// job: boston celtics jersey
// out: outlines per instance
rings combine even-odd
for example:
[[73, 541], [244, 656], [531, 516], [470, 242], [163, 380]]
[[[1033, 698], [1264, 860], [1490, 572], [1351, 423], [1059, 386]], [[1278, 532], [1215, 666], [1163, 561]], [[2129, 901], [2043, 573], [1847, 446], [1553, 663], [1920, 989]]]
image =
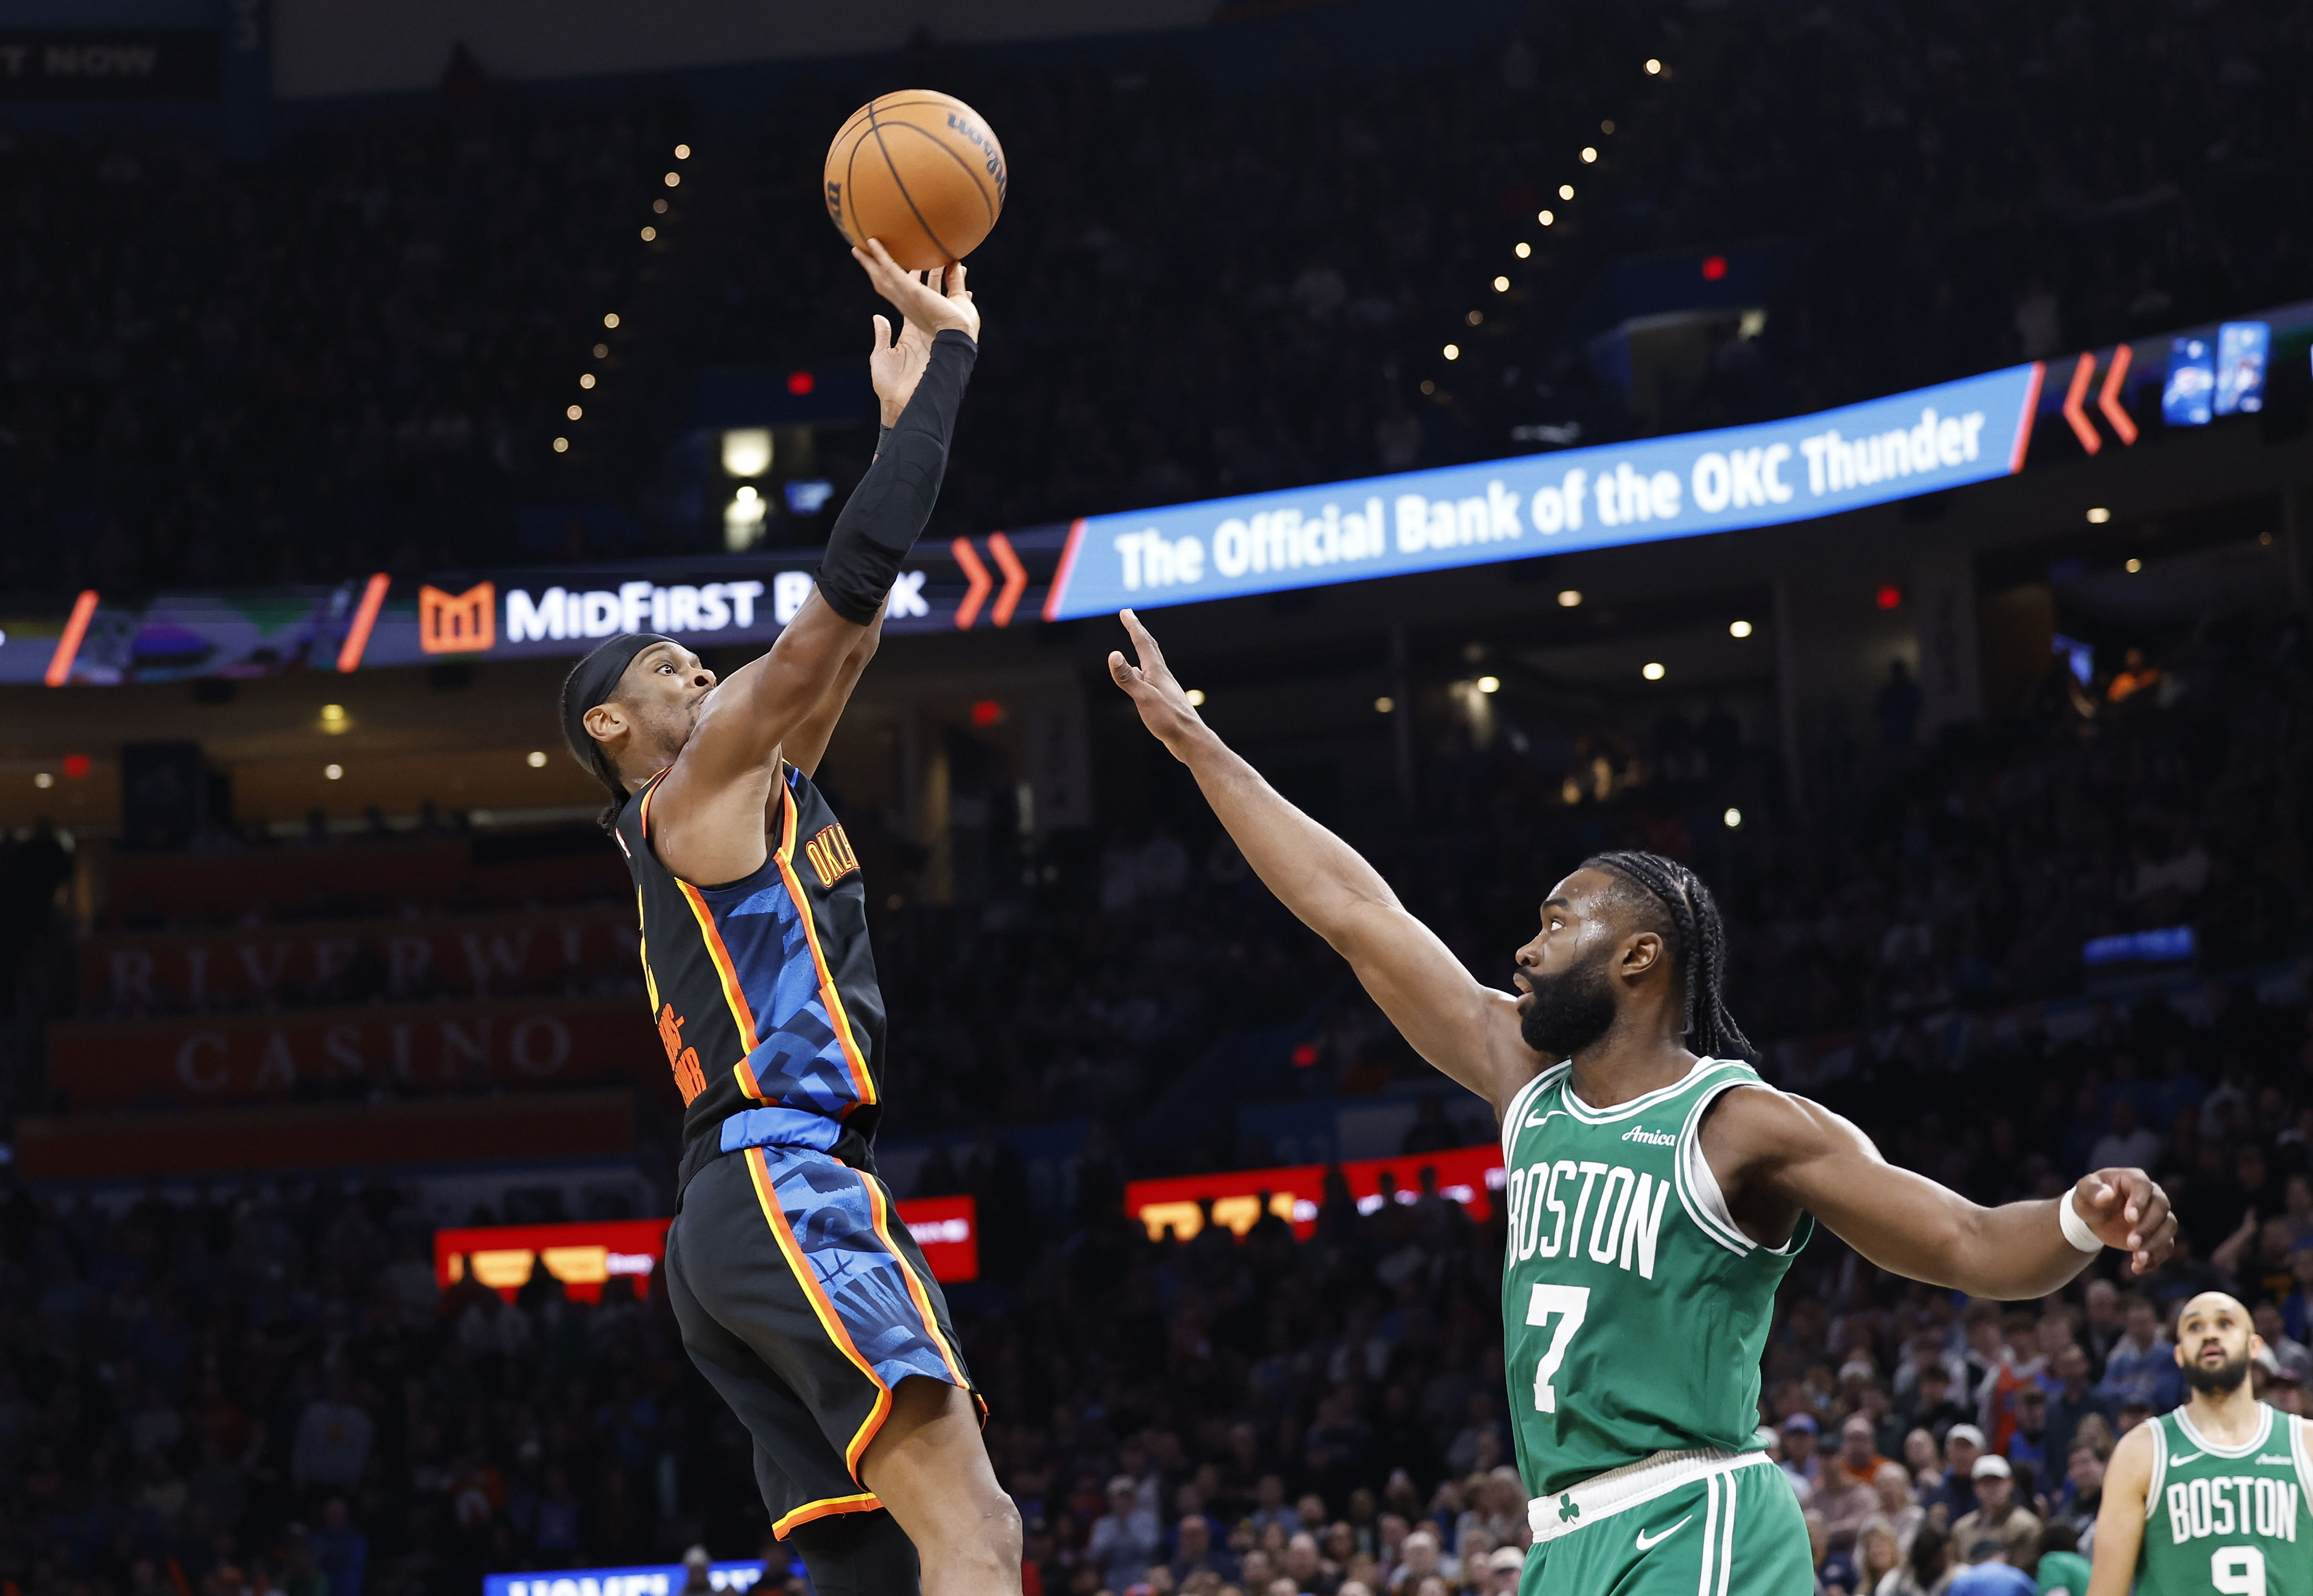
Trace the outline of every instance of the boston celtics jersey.
[[2152, 1421], [2155, 1446], [2136, 1592], [2139, 1596], [2273, 1596], [2313, 1592], [2313, 1424], [2260, 1403], [2260, 1425], [2252, 1442], [2229, 1449], [2215, 1445], [2197, 1430], [2183, 1407]]
[[1609, 1109], [1592, 1109], [1575, 1095], [1567, 1065], [1546, 1070], [1510, 1101], [1501, 1133], [1508, 1174], [1508, 1232], [1503, 1282], [1506, 1363], [1520, 1471], [1530, 1496], [1555, 1495], [1590, 1477], [1661, 1452], [1705, 1447], [1737, 1452], [1755, 1446], [1762, 1357], [1777, 1287], [1813, 1224], [1807, 1218], [1781, 1249], [1760, 1247], [1737, 1228], [1701, 1152], [1698, 1129], [1706, 1107], [1726, 1090], [1763, 1083], [1746, 1063], [1702, 1058], [1678, 1082]]

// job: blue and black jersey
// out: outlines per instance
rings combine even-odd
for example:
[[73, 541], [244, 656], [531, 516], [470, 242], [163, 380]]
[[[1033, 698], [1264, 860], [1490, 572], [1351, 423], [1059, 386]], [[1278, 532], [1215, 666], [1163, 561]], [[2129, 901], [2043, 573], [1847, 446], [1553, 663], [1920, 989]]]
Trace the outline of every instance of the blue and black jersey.
[[650, 844], [651, 804], [663, 772], [622, 809], [614, 830], [637, 886], [646, 983], [659, 1036], [686, 1107], [678, 1190], [718, 1154], [757, 1146], [802, 1147], [828, 1153], [855, 1169], [871, 1169], [885, 1020], [868, 936], [861, 870], [844, 828], [817, 788], [799, 769], [785, 767], [777, 834], [763, 866], [740, 881], [706, 887], [682, 881], [658, 860]]
[[688, 1352], [758, 1442], [755, 1470], [778, 1539], [827, 1517], [879, 1511], [882, 1503], [860, 1478], [860, 1462], [892, 1409], [894, 1388], [911, 1377], [953, 1384], [976, 1396], [940, 1291], [872, 1162], [885, 1018], [867, 934], [860, 864], [826, 800], [798, 769], [786, 767], [770, 856], [746, 879], [709, 887], [682, 881], [655, 855], [649, 831], [657, 776], [622, 809], [614, 830], [637, 885], [646, 987], [662, 1044], [686, 1105], [678, 1204], [665, 1253], [665, 1286]]

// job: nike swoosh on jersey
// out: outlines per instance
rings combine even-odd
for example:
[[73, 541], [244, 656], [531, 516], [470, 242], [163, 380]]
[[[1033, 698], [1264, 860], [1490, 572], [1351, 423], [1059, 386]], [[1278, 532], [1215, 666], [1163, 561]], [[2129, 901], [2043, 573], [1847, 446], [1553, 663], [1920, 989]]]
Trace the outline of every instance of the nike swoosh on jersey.
[[1641, 1530], [1637, 1534], [1635, 1544], [1637, 1551], [1643, 1553], [1663, 1541], [1690, 1522], [1693, 1515], [1689, 1514], [1667, 1529], [1653, 1534]]
[[1549, 1119], [1565, 1114], [1566, 1110], [1552, 1110], [1538, 1116], [1529, 1118], [1525, 1123], [1527, 1128], [1536, 1127], [1543, 1124]]
[[2204, 1454], [2196, 1451], [2192, 1453], [2172, 1456], [2168, 1460], [2168, 1468], [2177, 1468], [2196, 1460]]

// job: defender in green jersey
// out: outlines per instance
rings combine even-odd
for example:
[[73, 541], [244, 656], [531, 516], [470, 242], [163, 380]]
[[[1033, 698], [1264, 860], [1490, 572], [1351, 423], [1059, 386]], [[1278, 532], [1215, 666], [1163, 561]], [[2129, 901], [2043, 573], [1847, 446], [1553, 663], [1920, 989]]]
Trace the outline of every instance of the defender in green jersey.
[[1148, 634], [1129, 609], [1122, 617], [1140, 664], [1112, 653], [1110, 672], [1156, 737], [1188, 767], [1248, 863], [1285, 905], [1342, 953], [1381, 1008], [1423, 1057], [1496, 1108], [1510, 1181], [1503, 1301], [1508, 1393], [1535, 1545], [1526, 1563], [1522, 1596], [1807, 1596], [1815, 1587], [1808, 1539], [1792, 1492], [1755, 1442], [1760, 1359], [1778, 1283], [1816, 1220], [1886, 1270], [2000, 1300], [2036, 1298], [2071, 1280], [2105, 1244], [2126, 1247], [2140, 1274], [2166, 1258], [2176, 1230], [2164, 1193], [2140, 1170], [2101, 1170], [2063, 1198], [1985, 1209], [1883, 1160], [1853, 1126], [1820, 1107], [1768, 1087], [1743, 1060], [1752, 1050], [1723, 1004], [1724, 931], [1710, 892], [1690, 870], [1651, 854], [1612, 853], [1591, 858], [1550, 892], [1536, 935], [1516, 953], [1517, 995], [1482, 986], [1357, 853], [1285, 801], [1202, 723]]
[[2249, 1364], [2264, 1348], [2247, 1308], [2229, 1294], [2212, 1292], [2188, 1301], [2178, 1318], [2176, 1357], [2193, 1391], [2185, 1405], [2139, 1426], [2120, 1441], [2108, 1467], [2098, 1524], [2089, 1596], [2125, 1596], [2133, 1585], [2138, 1596], [2282, 1596], [2313, 1591], [2313, 1424], [2254, 1399]]

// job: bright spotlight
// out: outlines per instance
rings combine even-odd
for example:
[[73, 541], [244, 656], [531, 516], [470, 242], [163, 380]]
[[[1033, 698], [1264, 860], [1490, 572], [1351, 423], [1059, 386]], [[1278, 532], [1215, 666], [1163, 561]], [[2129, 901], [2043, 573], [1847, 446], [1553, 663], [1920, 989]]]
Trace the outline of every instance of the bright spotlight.
[[773, 437], [769, 428], [737, 428], [722, 433], [720, 450], [721, 464], [726, 474], [734, 478], [754, 478], [761, 476], [770, 469], [773, 457]]
[[1659, 662], [1649, 662], [1642, 667], [1641, 677], [1649, 681], [1658, 681], [1664, 679], [1667, 668]]
[[1728, 627], [1730, 636], [1739, 639], [1747, 638], [1753, 635], [1754, 628], [1752, 623], [1745, 619], [1738, 619], [1730, 622]]

